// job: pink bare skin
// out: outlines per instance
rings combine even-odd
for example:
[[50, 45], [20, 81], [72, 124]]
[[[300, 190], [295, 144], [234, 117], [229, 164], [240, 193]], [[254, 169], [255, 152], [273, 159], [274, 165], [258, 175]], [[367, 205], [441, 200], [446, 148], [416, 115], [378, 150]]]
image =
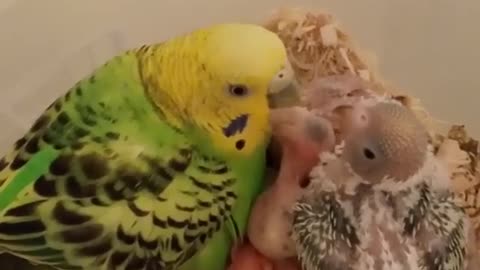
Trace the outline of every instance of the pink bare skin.
[[227, 269], [230, 270], [273, 270], [273, 263], [264, 256], [257, 250], [247, 241], [238, 246], [233, 249], [231, 257], [232, 260], [231, 263]]
[[248, 236], [252, 244], [261, 254], [270, 259], [275, 269], [297, 269], [292, 267], [297, 265], [294, 259], [296, 255], [295, 248], [290, 236], [291, 224], [290, 210], [302, 194], [305, 180], [313, 166], [318, 163], [318, 156], [321, 151], [332, 151], [335, 142], [333, 130], [328, 121], [317, 116], [305, 109], [298, 107], [277, 109], [272, 112], [271, 122], [274, 139], [279, 143], [282, 153], [280, 170], [277, 178], [274, 182], [256, 201], [250, 217], [248, 229]]
[[302, 270], [298, 262], [295, 258], [290, 258], [281, 260], [277, 260], [273, 261], [262, 254], [254, 247], [248, 242], [244, 242], [239, 246], [234, 249], [232, 253], [232, 261], [227, 269], [230, 270]]
[[372, 91], [368, 89], [368, 83], [359, 77], [351, 74], [343, 74], [341, 75], [335, 75], [318, 78], [314, 80], [306, 87], [305, 94], [305, 106], [317, 114], [327, 119], [332, 123], [335, 133], [336, 143], [339, 143], [344, 137], [345, 133], [340, 131], [343, 130], [349, 129], [349, 123], [345, 122], [345, 109], [350, 108], [361, 98], [373, 95]]
[[351, 74], [343, 74], [341, 75], [334, 75], [318, 78], [314, 80], [307, 85], [305, 93], [304, 92], [306, 107], [309, 109], [318, 111], [322, 113], [328, 113], [332, 111], [337, 107], [343, 105], [351, 105], [359, 98], [371, 95], [372, 93], [368, 88], [368, 83], [359, 77]]

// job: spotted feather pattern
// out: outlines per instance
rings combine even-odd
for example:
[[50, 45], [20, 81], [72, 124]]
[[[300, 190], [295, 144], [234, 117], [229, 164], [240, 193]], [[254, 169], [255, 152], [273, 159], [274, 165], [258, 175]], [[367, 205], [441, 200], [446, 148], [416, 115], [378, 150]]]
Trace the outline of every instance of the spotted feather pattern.
[[293, 234], [303, 269], [308, 270], [339, 269], [391, 269], [398, 266], [402, 269], [441, 270], [466, 270], [467, 234], [467, 217], [461, 208], [456, 205], [449, 194], [438, 194], [429, 189], [428, 185], [422, 184], [395, 196], [387, 192], [375, 192], [357, 189], [357, 194], [364, 194], [351, 197], [328, 191], [315, 191], [313, 195], [302, 198], [294, 207]]
[[467, 216], [463, 210], [455, 203], [450, 194], [437, 194], [431, 191], [427, 185], [423, 184], [417, 187], [420, 195], [414, 206], [408, 211], [408, 215], [404, 219], [405, 229], [404, 234], [408, 237], [413, 237], [419, 239], [429, 239], [433, 240], [426, 243], [419, 241], [418, 245], [421, 246], [425, 253], [421, 263], [423, 269], [432, 270], [460, 270], [465, 269], [466, 261], [466, 248], [468, 244], [466, 237], [468, 235], [466, 229]]
[[315, 197], [314, 202], [302, 199], [295, 205], [294, 210], [293, 230], [300, 261], [302, 262], [303, 269], [310, 270], [318, 269], [347, 270], [352, 269], [350, 262], [353, 257], [360, 242], [355, 230], [333, 192], [322, 192]]
[[[37, 120], [26, 135], [19, 139], [10, 153], [0, 160], [0, 249], [36, 263], [45, 264], [61, 269], [173, 269], [197, 253], [213, 234], [222, 229], [227, 219], [231, 221], [232, 208], [237, 198], [234, 187], [238, 181], [229, 166], [213, 157], [199, 153], [182, 132], [169, 126], [158, 118], [143, 92], [136, 69], [137, 62], [131, 54], [113, 59], [89, 78], [80, 82], [65, 95], [56, 100]], [[108, 79], [126, 77], [125, 81]], [[100, 89], [111, 89], [101, 94]]]

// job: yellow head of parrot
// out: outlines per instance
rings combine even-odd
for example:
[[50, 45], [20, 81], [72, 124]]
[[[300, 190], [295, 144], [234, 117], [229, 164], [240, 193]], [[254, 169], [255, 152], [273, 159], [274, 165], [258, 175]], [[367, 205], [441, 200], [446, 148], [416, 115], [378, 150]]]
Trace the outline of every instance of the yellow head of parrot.
[[259, 25], [232, 23], [230, 24], [221, 24], [197, 30], [187, 35], [173, 39], [159, 45], [152, 60], [146, 63], [152, 73], [159, 70], [158, 74], [150, 74], [156, 81], [152, 85], [159, 85], [158, 89], [154, 89], [151, 94], [159, 107], [164, 107], [183, 124], [192, 124], [204, 131], [206, 136], [213, 141], [215, 150], [230, 154], [248, 155], [260, 145], [265, 144], [269, 131], [269, 117], [268, 96], [290, 86], [295, 79], [284, 45], [277, 35]]
[[260, 144], [265, 143], [269, 130], [269, 120], [268, 95], [277, 93], [293, 83], [294, 77], [293, 71], [288, 61], [286, 50], [282, 42], [277, 35], [260, 26], [244, 24], [224, 24], [212, 28], [210, 37], [206, 47], [207, 52], [205, 60], [206, 68], [209, 72], [208, 77], [213, 79], [212, 83], [217, 86], [204, 91], [210, 95], [208, 100], [210, 112], [205, 111], [206, 119], [215, 119], [216, 124], [212, 134], [217, 146], [228, 152], [243, 154], [248, 154]]

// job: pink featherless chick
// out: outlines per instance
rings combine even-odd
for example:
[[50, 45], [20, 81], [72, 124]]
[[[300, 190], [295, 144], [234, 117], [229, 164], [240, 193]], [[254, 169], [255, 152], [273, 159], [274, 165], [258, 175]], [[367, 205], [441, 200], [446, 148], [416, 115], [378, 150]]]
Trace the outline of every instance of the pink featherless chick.
[[290, 236], [291, 230], [291, 222], [290, 211], [296, 201], [300, 198], [305, 183], [301, 182], [306, 179], [311, 169], [318, 161], [319, 153], [333, 150], [335, 140], [332, 127], [328, 121], [315, 115], [304, 108], [297, 107], [273, 109], [271, 120], [273, 138], [281, 147], [282, 156], [279, 173], [275, 181], [256, 201], [249, 220], [248, 233], [249, 240], [258, 251], [272, 262], [274, 269], [297, 269], [290, 267], [295, 266], [296, 251], [293, 241]]

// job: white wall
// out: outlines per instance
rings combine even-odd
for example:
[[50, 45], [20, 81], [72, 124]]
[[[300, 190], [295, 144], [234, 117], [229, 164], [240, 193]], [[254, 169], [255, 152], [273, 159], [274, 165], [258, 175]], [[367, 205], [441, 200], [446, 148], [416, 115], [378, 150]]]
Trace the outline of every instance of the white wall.
[[361, 45], [374, 51], [378, 57], [381, 69], [386, 77], [419, 96], [434, 115], [445, 120], [466, 123], [475, 135], [480, 137], [480, 124], [477, 118], [480, 111], [480, 83], [477, 64], [480, 60], [480, 3], [476, 0], [361, 0], [337, 0], [333, 1], [319, 0], [256, 0], [254, 9], [246, 0], [85, 0], [81, 1], [63, 0], [0, 0], [0, 123], [3, 132], [0, 138], [0, 152], [15, 139], [35, 116], [57, 95], [96, 66], [120, 50], [147, 42], [155, 42], [202, 25], [224, 21], [244, 21], [257, 22], [263, 20], [273, 8], [284, 6], [298, 6], [327, 9], [333, 12]]

